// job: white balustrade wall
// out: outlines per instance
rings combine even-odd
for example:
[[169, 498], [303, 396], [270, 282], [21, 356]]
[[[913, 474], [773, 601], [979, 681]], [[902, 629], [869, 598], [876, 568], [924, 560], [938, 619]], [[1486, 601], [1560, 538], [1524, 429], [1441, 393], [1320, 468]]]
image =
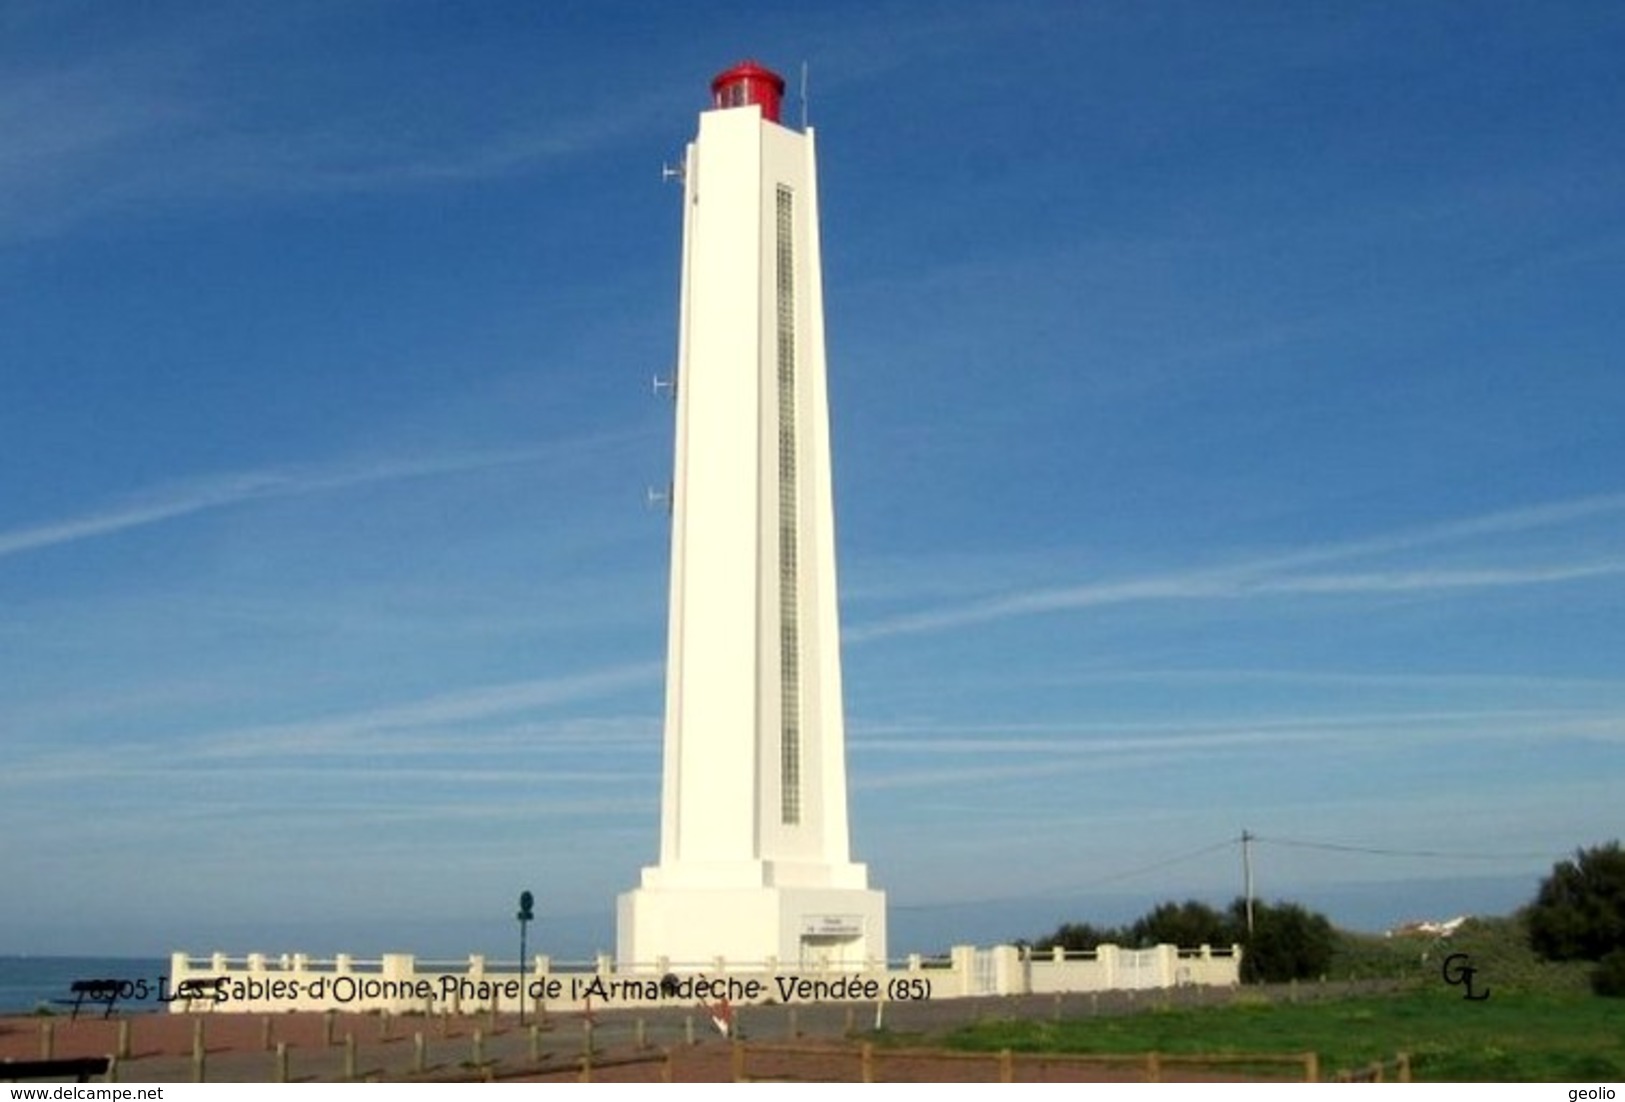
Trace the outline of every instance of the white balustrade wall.
[[897, 968], [876, 962], [861, 972], [827, 972], [775, 962], [730, 962], [719, 958], [702, 969], [682, 967], [680, 980], [704, 985], [674, 996], [662, 995], [658, 984], [672, 969], [666, 960], [636, 969], [618, 969], [608, 953], [591, 962], [556, 962], [541, 954], [521, 978], [510, 964], [498, 969], [478, 954], [459, 961], [430, 961], [399, 953], [361, 961], [346, 954], [323, 960], [301, 954], [193, 957], [182, 951], [172, 954], [168, 989], [173, 995], [188, 981], [222, 981], [219, 987], [194, 985], [199, 994], [170, 1002], [169, 1010], [264, 1013], [329, 1010], [407, 1014], [517, 1012], [522, 997], [528, 1009], [568, 1011], [703, 1002], [884, 1001], [1233, 985], [1239, 983], [1240, 947], [1181, 949], [1167, 944], [1137, 951], [1103, 944], [1091, 952], [1033, 951], [1012, 946], [954, 947], [946, 960], [912, 955]]

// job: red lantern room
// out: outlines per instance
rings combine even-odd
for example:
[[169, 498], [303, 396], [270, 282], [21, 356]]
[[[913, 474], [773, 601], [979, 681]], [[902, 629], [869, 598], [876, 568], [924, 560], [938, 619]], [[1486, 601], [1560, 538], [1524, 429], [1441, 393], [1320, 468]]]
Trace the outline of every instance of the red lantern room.
[[779, 123], [781, 103], [786, 84], [780, 76], [755, 62], [747, 60], [719, 74], [712, 80], [713, 106], [717, 108], [729, 108], [755, 104], [760, 106], [764, 120]]

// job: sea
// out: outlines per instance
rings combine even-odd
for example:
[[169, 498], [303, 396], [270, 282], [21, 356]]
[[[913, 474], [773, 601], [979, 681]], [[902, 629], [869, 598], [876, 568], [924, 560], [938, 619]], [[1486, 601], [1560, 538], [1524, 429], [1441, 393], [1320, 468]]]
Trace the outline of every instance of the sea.
[[[167, 973], [168, 961], [162, 958], [29, 956], [0, 956], [0, 1014], [31, 1014], [43, 1009], [55, 1013], [69, 1013], [72, 996], [69, 987], [77, 979], [114, 979], [131, 981], [132, 990], [140, 990], [136, 981], [145, 980], [148, 993], [145, 1000], [132, 998], [118, 1002], [117, 1010], [121, 1013], [151, 1012], [165, 1009], [156, 999], [160, 978]], [[91, 1012], [100, 1014], [104, 1008], [98, 1005]]]

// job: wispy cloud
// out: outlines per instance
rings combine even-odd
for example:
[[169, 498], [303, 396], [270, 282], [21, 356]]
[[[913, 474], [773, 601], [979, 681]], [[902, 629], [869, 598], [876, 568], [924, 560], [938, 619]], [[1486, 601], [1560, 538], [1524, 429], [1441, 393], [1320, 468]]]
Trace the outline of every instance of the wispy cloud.
[[1526, 709], [1359, 713], [1208, 721], [1096, 722], [964, 726], [920, 724], [887, 728], [884, 735], [856, 737], [852, 745], [857, 752], [914, 757], [1029, 754], [1056, 755], [1063, 759], [1081, 755], [1098, 764], [1106, 764], [1111, 755], [1226, 751], [1247, 747], [1311, 744], [1319, 751], [1334, 747], [1367, 748], [1400, 738], [1413, 747], [1425, 742], [1544, 741], [1558, 736], [1614, 742], [1622, 732], [1625, 712], [1617, 708], [1592, 709]]
[[1419, 549], [1459, 541], [1469, 537], [1499, 535], [1559, 526], [1603, 515], [1625, 512], [1625, 493], [1594, 496], [1498, 511], [1473, 517], [1440, 522], [1403, 531], [1357, 540], [1322, 545], [1261, 560], [1241, 569], [1284, 568]]
[[[1560, 692], [1566, 695], [1597, 691], [1625, 691], [1625, 681], [1619, 678], [1555, 676], [1465, 672], [1447, 673], [1404, 673], [1333, 670], [1255, 668], [1132, 668], [1122, 669], [1069, 670], [1022, 680], [1020, 684], [1067, 685], [1126, 683], [1160, 683], [1229, 684], [1268, 683], [1298, 686], [1357, 687], [1452, 692], [1464, 689], [1480, 696], [1489, 690], [1506, 689]], [[1009, 685], [1009, 677], [1000, 680]]]
[[437, 695], [418, 700], [308, 722], [261, 726], [207, 736], [203, 742], [210, 757], [247, 757], [318, 752], [336, 747], [352, 753], [365, 744], [356, 740], [389, 732], [471, 723], [495, 717], [610, 696], [657, 681], [663, 670], [662, 662], [641, 662], [549, 678], [527, 680]]
[[[0, 241], [40, 239], [108, 214], [147, 214], [189, 206], [263, 203], [269, 198], [383, 192], [464, 184], [541, 170], [612, 145], [662, 120], [671, 109], [668, 89], [604, 101], [572, 97], [568, 77], [545, 65], [506, 87], [508, 97], [534, 103], [534, 110], [499, 120], [484, 100], [458, 99], [461, 82], [446, 85], [437, 118], [403, 104], [401, 95], [360, 96], [333, 103], [288, 68], [280, 97], [241, 97], [236, 69], [245, 57], [257, 63], [270, 43], [298, 39], [326, 40], [332, 30], [320, 26], [325, 5], [283, 5], [262, 12], [210, 18], [200, 14], [121, 39], [77, 50], [54, 43], [59, 61], [0, 73], [0, 132], [7, 154], [0, 162]], [[438, 79], [432, 64], [416, 74], [418, 81]]]
[[369, 461], [337, 466], [296, 466], [239, 472], [159, 486], [102, 509], [37, 524], [0, 531], [0, 558], [144, 527], [198, 513], [263, 500], [296, 497], [363, 486], [529, 464], [552, 459], [573, 448], [594, 447], [610, 441], [610, 437], [591, 437], [541, 447]]
[[1255, 596], [1398, 593], [1555, 584], [1625, 574], [1625, 558], [1501, 568], [1409, 568], [1351, 574], [1298, 574], [1300, 568], [1361, 558], [1409, 552], [1470, 539], [1554, 527], [1625, 510], [1625, 495], [1615, 494], [1504, 511], [1369, 538], [1315, 546], [1228, 565], [1065, 587], [1043, 588], [887, 618], [855, 627], [846, 634], [850, 641], [942, 630], [1045, 613], [1136, 602], [1244, 599]]
[[[1617, 710], [1578, 714], [1513, 712], [1479, 718], [1386, 716], [1327, 718], [1314, 725], [1299, 721], [1265, 722], [1216, 731], [1196, 724], [1191, 734], [1140, 734], [1105, 737], [1080, 733], [1074, 737], [1026, 738], [991, 733], [986, 738], [923, 735], [916, 739], [863, 740], [853, 748], [867, 760], [883, 757], [893, 764], [888, 768], [867, 765], [855, 772], [851, 783], [854, 790], [937, 789], [976, 786], [983, 796], [982, 811], [1014, 811], [1021, 803], [992, 798], [989, 793], [1004, 782], [1085, 773], [1095, 776], [1118, 770], [1151, 770], [1170, 778], [1189, 778], [1191, 768], [1205, 768], [1217, 758], [1252, 752], [1280, 763], [1301, 761], [1322, 768], [1329, 754], [1344, 757], [1386, 752], [1400, 745], [1413, 754], [1460, 744], [1467, 749], [1550, 748], [1558, 738], [1613, 745], [1625, 738], [1625, 713]], [[1183, 762], [1184, 768], [1171, 770], [1170, 762]]]
[[542, 751], [575, 764], [565, 769], [550, 763], [545, 779], [549, 782], [626, 779], [626, 768], [608, 775], [597, 768], [608, 748], [622, 754], [639, 742], [651, 749], [658, 745], [658, 719], [633, 716], [586, 717], [566, 715], [547, 721], [524, 718], [490, 730], [479, 724], [609, 698], [659, 682], [663, 664], [642, 662], [437, 694], [414, 700], [300, 721], [216, 730], [185, 738], [169, 737], [158, 743], [124, 741], [85, 747], [40, 744], [0, 775], [0, 786], [21, 789], [69, 780], [83, 786], [102, 780], [197, 776], [225, 771], [237, 775], [250, 762], [254, 780], [297, 775], [315, 779], [364, 776], [370, 784], [385, 779], [433, 778], [446, 783], [510, 782], [524, 777], [520, 768], [492, 774], [472, 767], [501, 753]]
[[1422, 570], [1340, 575], [1325, 575], [1282, 579], [1241, 587], [1243, 592], [1298, 594], [1342, 594], [1419, 591], [1553, 584], [1625, 573], [1625, 559], [1589, 563], [1567, 564], [1519, 569]]

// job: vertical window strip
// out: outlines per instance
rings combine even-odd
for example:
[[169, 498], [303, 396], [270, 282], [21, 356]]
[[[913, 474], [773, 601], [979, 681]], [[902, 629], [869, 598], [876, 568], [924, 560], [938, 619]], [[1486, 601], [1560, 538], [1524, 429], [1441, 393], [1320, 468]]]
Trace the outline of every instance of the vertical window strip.
[[798, 585], [798, 511], [796, 441], [793, 213], [793, 191], [781, 184], [776, 193], [777, 386], [779, 446], [779, 586], [781, 685], [781, 817], [784, 824], [795, 825], [800, 823], [800, 719]]

